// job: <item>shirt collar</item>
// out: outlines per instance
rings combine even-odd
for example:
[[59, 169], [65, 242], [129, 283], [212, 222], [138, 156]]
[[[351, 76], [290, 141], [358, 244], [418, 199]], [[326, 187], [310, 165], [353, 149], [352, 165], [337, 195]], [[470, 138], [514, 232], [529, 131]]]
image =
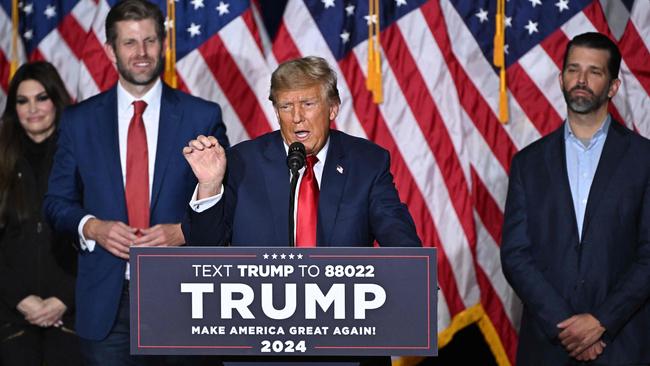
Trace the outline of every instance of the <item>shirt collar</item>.
[[[594, 134], [591, 140], [594, 141], [602, 137], [600, 136], [606, 137], [611, 123], [611, 115], [607, 114], [604, 121], [601, 126]], [[572, 138], [577, 139], [573, 133], [570, 126], [568, 120], [565, 120], [564, 127], [564, 136], [565, 140]]]
[[126, 112], [132, 107], [132, 103], [137, 100], [141, 100], [146, 102], [148, 106], [157, 103], [160, 99], [162, 95], [162, 83], [159, 77], [155, 83], [153, 87], [144, 95], [140, 98], [137, 98], [132, 95], [122, 86], [121, 82], [118, 81], [117, 87], [117, 91], [118, 111], [122, 112]]

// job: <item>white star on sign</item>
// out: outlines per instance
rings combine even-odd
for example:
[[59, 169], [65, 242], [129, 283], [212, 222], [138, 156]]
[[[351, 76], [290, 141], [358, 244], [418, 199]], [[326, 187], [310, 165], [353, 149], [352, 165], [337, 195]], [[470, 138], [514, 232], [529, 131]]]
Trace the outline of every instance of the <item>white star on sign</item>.
[[270, 258], [269, 257], [269, 256], [266, 252], [264, 255], [263, 253], [263, 258], [266, 259]]
[[286, 256], [283, 252], [280, 256], [281, 259], [285, 259], [286, 257]]
[[203, 0], [191, 0], [191, 4], [194, 6], [194, 10], [197, 10], [199, 8], [203, 8], [204, 6]]
[[475, 16], [479, 18], [480, 23], [482, 23], [486, 21], [488, 21], [488, 11], [483, 9], [484, 8], [480, 8], [478, 13], [475, 14]]
[[196, 24], [192, 22], [190, 26], [190, 27], [187, 28], [187, 30], [190, 34], [191, 38], [192, 38], [201, 34], [200, 28], [201, 26]]
[[377, 16], [378, 15], [374, 14], [371, 16], [368, 15], [364, 16], [365, 21], [366, 19], [367, 25], [378, 23], [377, 22]]
[[221, 0], [219, 4], [216, 8], [216, 9], [219, 13], [220, 16], [222, 16], [229, 13], [229, 3], [225, 3], [222, 1]]
[[30, 4], [25, 4], [23, 8], [24, 13], [28, 15], [32, 13], [33, 11], [33, 3], [28, 3]]
[[533, 8], [537, 7], [536, 6], [536, 5], [540, 5], [541, 7], [542, 3], [541, 0], [529, 0], [531, 3]]
[[289, 255], [289, 259], [294, 259], [294, 254], [292, 253], [290, 254]]
[[352, 16], [354, 14], [355, 6], [350, 4], [351, 5], [346, 6], [345, 9], [346, 13], [348, 16]]
[[277, 254], [273, 253], [271, 257], [273, 258], [271, 259], [277, 259], [278, 255], [277, 257]]
[[46, 11], [45, 9], [44, 14], [48, 19], [56, 16], [56, 7], [52, 5], [48, 5], [46, 8]]
[[168, 18], [166, 18], [164, 24], [164, 26], [166, 30], [170, 30], [170, 29], [174, 28], [174, 22]]
[[525, 27], [528, 31], [529, 35], [531, 35], [538, 32], [538, 23], [536, 22], [532, 22], [532, 20], [529, 20], [527, 25]]
[[297, 257], [298, 259], [302, 259], [303, 257], [303, 255], [302, 254], [298, 254]]
[[346, 31], [342, 31], [344, 32], [340, 34], [340, 38], [341, 38], [343, 43], [345, 43], [349, 42], [350, 34], [350, 33]]
[[569, 10], [568, 1], [569, 0], [559, 0], [556, 4], [555, 2], [555, 6], [558, 7], [559, 12], [562, 13], [564, 9], [565, 10]]
[[334, 7], [335, 7], [335, 0], [321, 0], [325, 7], [325, 8]]

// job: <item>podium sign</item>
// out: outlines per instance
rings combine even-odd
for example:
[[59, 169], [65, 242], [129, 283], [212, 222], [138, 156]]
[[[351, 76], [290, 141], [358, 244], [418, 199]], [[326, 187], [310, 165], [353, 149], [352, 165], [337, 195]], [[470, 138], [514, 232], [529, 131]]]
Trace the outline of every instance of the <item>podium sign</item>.
[[304, 356], [347, 356], [413, 355], [432, 356], [437, 354], [436, 321], [436, 253], [434, 248], [380, 248], [200, 247], [157, 248], [132, 247], [130, 253], [131, 275], [130, 289], [131, 329], [131, 354], [186, 354]]

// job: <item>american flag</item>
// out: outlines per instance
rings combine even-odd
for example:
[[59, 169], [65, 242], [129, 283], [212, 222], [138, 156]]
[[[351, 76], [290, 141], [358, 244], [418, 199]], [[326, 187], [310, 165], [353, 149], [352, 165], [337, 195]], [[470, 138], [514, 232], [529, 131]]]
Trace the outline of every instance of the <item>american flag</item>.
[[[402, 200], [407, 203], [425, 245], [439, 247], [439, 347], [446, 345], [457, 331], [470, 324], [477, 323], [499, 365], [514, 364], [520, 304], [501, 273], [499, 247], [510, 160], [517, 151], [561, 125], [567, 110], [557, 81], [565, 45], [573, 36], [586, 31], [600, 31], [617, 40], [623, 54], [622, 86], [611, 107], [613, 116], [646, 137], [650, 136], [650, 0], [508, 0], [505, 4], [505, 40], [509, 117], [508, 125], [499, 123], [499, 72], [492, 64], [496, 0], [381, 0], [379, 15], [369, 15], [368, 0], [289, 0], [274, 38], [270, 39], [263, 23], [258, 2], [231, 0], [177, 0], [175, 21], [166, 24], [176, 31], [179, 89], [221, 104], [231, 143], [236, 143], [279, 128], [268, 96], [270, 73], [280, 62], [307, 54], [325, 57], [338, 73], [343, 103], [335, 128], [375, 141], [392, 153], [392, 170]], [[114, 0], [22, 0], [19, 4], [19, 61], [45, 59], [56, 65], [75, 100], [84, 99], [110, 87], [118, 76], [103, 52], [105, 17]], [[364, 82], [368, 73], [368, 23], [379, 22], [383, 103], [376, 105]], [[11, 57], [11, 0], [0, 0], [0, 106], [4, 105]], [[157, 0], [164, 12], [165, 0]]]

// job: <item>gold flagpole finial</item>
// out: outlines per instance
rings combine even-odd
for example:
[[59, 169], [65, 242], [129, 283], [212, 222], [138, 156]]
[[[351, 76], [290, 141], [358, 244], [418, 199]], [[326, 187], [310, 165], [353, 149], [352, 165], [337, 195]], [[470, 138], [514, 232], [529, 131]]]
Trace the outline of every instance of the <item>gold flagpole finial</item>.
[[504, 124], [508, 122], [509, 117], [508, 108], [508, 101], [506, 77], [505, 46], [505, 0], [497, 0], [496, 18], [495, 21], [496, 26], [493, 44], [493, 63], [495, 66], [500, 68], [499, 75], [500, 82], [499, 83], [499, 121]]
[[10, 82], [19, 65], [18, 48], [19, 17], [18, 0], [12, 0], [12, 36], [10, 62], [9, 80]]
[[163, 80], [169, 85], [174, 88], [178, 88], [178, 80], [175, 68], [176, 68], [176, 37], [175, 0], [167, 0], [167, 19], [166, 34], [167, 44], [165, 50], [165, 66]]
[[368, 90], [372, 92], [374, 102], [378, 104], [383, 102], [382, 80], [381, 67], [380, 36], [380, 15], [379, 0], [369, 0], [368, 31], [368, 61], [366, 86]]

